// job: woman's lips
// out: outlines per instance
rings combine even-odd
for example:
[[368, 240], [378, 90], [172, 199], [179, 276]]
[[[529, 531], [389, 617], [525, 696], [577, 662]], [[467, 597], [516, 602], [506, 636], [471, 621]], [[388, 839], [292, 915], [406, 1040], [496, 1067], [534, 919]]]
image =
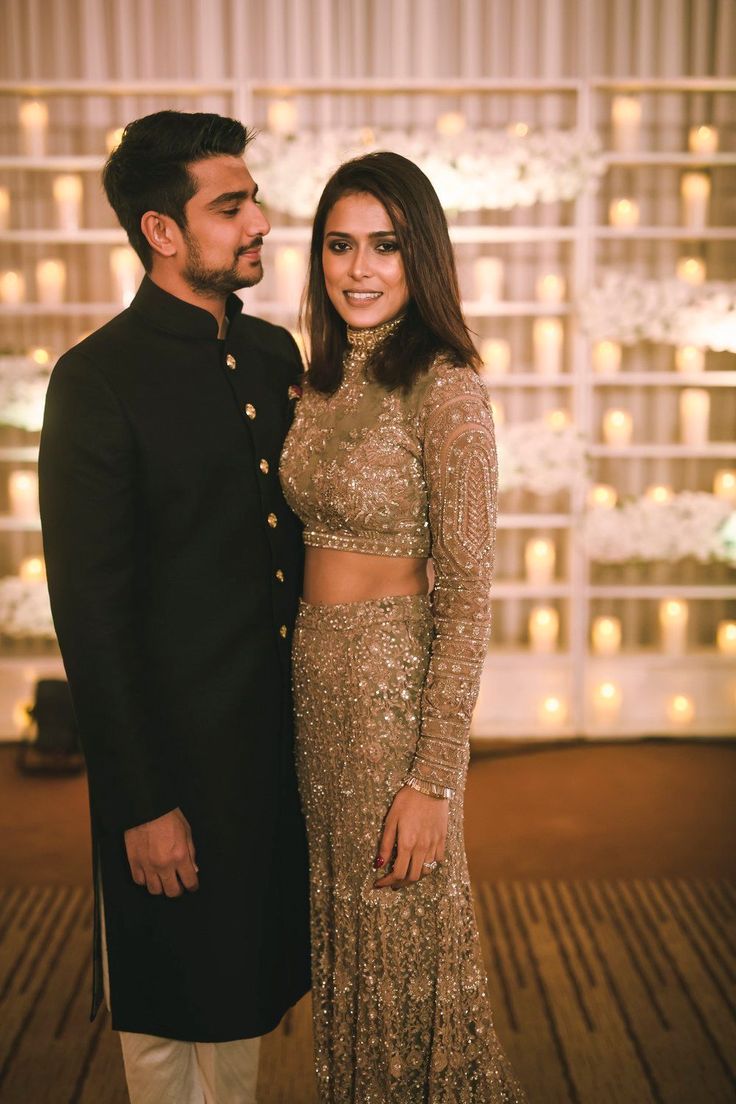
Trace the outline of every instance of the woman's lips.
[[349, 303], [354, 306], [365, 306], [373, 304], [382, 296], [383, 292], [361, 292], [346, 290], [342, 293]]

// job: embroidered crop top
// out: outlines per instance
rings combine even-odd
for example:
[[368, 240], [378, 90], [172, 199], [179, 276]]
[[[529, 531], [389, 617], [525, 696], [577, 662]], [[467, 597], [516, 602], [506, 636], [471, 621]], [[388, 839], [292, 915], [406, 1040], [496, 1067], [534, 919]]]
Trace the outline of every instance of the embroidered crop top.
[[306, 545], [389, 556], [432, 557], [435, 577], [432, 599], [435, 633], [422, 700], [420, 737], [407, 783], [422, 791], [447, 796], [463, 789], [469, 754], [469, 729], [490, 632], [490, 596], [496, 524], [497, 466], [492, 416], [485, 386], [471, 367], [454, 365], [441, 355], [409, 391], [389, 391], [368, 376], [365, 364], [376, 346], [399, 322], [391, 321], [375, 328], [349, 331], [341, 384], [335, 394], [325, 395], [306, 385], [282, 453], [280, 475], [286, 500], [304, 524]]

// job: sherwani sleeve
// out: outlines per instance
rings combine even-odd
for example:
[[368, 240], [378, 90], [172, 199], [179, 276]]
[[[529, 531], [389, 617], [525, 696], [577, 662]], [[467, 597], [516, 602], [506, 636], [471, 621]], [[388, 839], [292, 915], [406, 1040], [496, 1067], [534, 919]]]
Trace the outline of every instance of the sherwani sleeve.
[[421, 706], [420, 735], [407, 783], [426, 793], [450, 797], [463, 792], [469, 757], [469, 732], [491, 629], [490, 597], [495, 543], [497, 491], [497, 467], [493, 420], [485, 386], [470, 368], [447, 366], [429, 388], [420, 416], [420, 438], [428, 497], [428, 509], [435, 579], [432, 600], [435, 632]]
[[120, 831], [160, 816], [178, 805], [160, 755], [161, 734], [152, 716], [142, 628], [142, 526], [136, 516], [137, 472], [132, 432], [119, 401], [97, 367], [74, 349], [58, 362], [48, 389], [39, 460], [40, 503], [45, 556], [53, 617], [73, 699], [88, 769], [91, 803], [96, 822], [106, 831]]

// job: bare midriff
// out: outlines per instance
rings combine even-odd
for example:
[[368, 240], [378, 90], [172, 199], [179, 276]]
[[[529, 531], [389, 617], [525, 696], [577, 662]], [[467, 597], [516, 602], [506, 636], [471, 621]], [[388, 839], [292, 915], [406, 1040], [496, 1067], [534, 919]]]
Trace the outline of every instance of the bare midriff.
[[307, 546], [306, 551], [304, 583], [304, 601], [310, 604], [324, 604], [329, 605], [365, 601], [386, 597], [427, 594], [429, 590], [428, 561], [422, 557], [394, 557]]

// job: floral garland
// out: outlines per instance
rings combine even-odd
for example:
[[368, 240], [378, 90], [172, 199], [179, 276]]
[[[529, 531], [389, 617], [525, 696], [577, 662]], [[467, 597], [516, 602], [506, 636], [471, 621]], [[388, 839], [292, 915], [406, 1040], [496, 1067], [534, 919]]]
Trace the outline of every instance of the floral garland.
[[430, 178], [446, 211], [456, 212], [525, 207], [538, 203], [572, 200], [585, 191], [594, 191], [605, 168], [597, 135], [564, 130], [547, 130], [522, 136], [503, 130], [466, 130], [454, 135], [440, 135], [433, 131], [381, 130], [344, 128], [301, 132], [293, 137], [263, 132], [249, 152], [249, 162], [256, 171], [265, 201], [275, 209], [296, 218], [311, 218], [328, 177], [342, 162], [378, 149], [391, 149], [414, 161]]
[[48, 590], [45, 580], [27, 581], [14, 575], [0, 579], [0, 633], [15, 639], [31, 637], [50, 640], [56, 640], [50, 605]]
[[580, 305], [581, 321], [593, 340], [617, 340], [627, 345], [646, 340], [679, 345], [691, 345], [721, 351], [736, 352], [736, 283], [709, 283], [694, 285], [680, 279], [650, 280], [633, 274], [608, 271], [600, 284], [586, 295]]
[[585, 438], [572, 426], [552, 430], [542, 419], [499, 426], [496, 433], [497, 441], [500, 491], [523, 489], [539, 494], [549, 494], [572, 488], [584, 481], [587, 474]]
[[658, 502], [645, 496], [625, 502], [615, 507], [593, 507], [585, 514], [584, 539], [588, 555], [595, 561], [602, 563], [623, 563], [631, 561], [658, 561], [675, 562], [690, 557], [702, 563], [713, 561], [736, 563], [736, 534], [733, 507], [728, 501], [709, 493], [684, 491], [663, 502]]
[[40, 367], [32, 359], [24, 357], [0, 356], [0, 424], [35, 432], [41, 429], [46, 394], [51, 367]]

